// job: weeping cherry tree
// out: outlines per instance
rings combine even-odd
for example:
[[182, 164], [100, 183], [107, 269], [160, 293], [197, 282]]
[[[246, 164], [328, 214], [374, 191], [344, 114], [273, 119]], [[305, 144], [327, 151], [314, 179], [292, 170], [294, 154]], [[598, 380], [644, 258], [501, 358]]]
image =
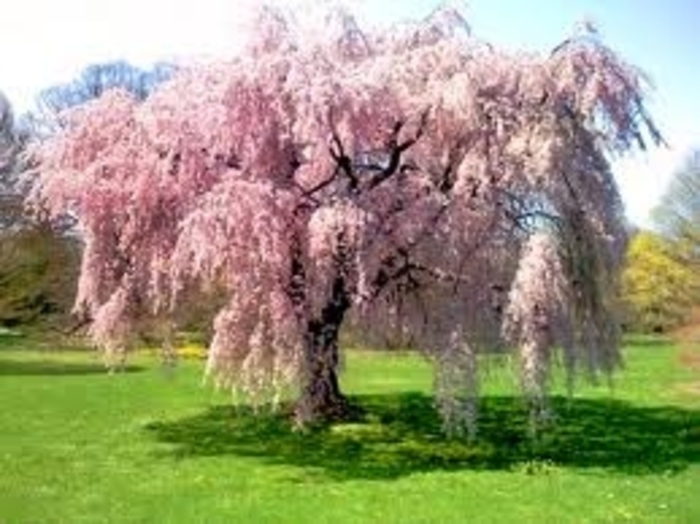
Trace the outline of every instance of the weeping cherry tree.
[[90, 337], [110, 358], [119, 359], [128, 348], [131, 334], [148, 319], [168, 319], [186, 304], [189, 289], [223, 287], [228, 299], [214, 319], [205, 373], [216, 385], [244, 393], [252, 402], [274, 402], [291, 387], [297, 394], [295, 414], [299, 423], [343, 417], [349, 408], [338, 381], [340, 327], [350, 318], [369, 333], [395, 333], [419, 347], [434, 364], [436, 401], [448, 431], [474, 430], [479, 389], [479, 353], [515, 348], [524, 392], [536, 412], [543, 412], [553, 367], [562, 362], [572, 383], [579, 373], [593, 378], [613, 371], [620, 361], [613, 295], [626, 240], [621, 201], [606, 157], [660, 138], [643, 105], [645, 78], [587, 31], [579, 32], [546, 55], [504, 51], [475, 38], [460, 12], [445, 5], [420, 22], [367, 31], [343, 7], [317, 8], [321, 20], [310, 25], [279, 6], [258, 5], [250, 16], [251, 38], [243, 51], [229, 60], [185, 69], [143, 101], [116, 89], [65, 114], [64, 131], [34, 146], [41, 169], [29, 205], [56, 218], [68, 212], [77, 218], [85, 245], [75, 310], [90, 320]]

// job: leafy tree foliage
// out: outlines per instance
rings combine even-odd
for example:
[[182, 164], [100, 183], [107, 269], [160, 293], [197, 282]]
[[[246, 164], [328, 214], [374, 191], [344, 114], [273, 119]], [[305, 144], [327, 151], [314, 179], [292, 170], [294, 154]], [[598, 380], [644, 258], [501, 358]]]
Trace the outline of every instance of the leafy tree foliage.
[[23, 210], [24, 188], [19, 174], [23, 166], [21, 154], [26, 139], [16, 130], [11, 104], [0, 94], [0, 324], [6, 326], [37, 321], [41, 315], [45, 321], [70, 310], [70, 289], [74, 287], [77, 275], [78, 248], [74, 241], [60, 237], [48, 223], [37, 224], [30, 221]]
[[658, 234], [643, 233], [631, 244], [625, 275], [626, 298], [631, 310], [633, 322], [640, 328], [648, 330], [666, 330], [679, 325], [688, 319], [692, 308], [700, 302], [700, 290], [697, 272], [700, 267], [700, 150], [690, 152], [682, 165], [675, 173], [660, 203], [652, 214]]
[[65, 321], [71, 305], [71, 291], [75, 285], [79, 260], [79, 251], [77, 242], [73, 239], [63, 237], [51, 229], [47, 230], [45, 226], [18, 229], [13, 231], [0, 233], [0, 325], [11, 326], [31, 324], [35, 326], [58, 328]]
[[438, 403], [448, 430], [474, 429], [478, 388], [478, 353], [512, 345], [518, 348], [525, 391], [540, 413], [553, 363], [562, 359], [571, 375], [582, 369], [594, 376], [612, 371], [619, 362], [617, 326], [609, 300], [624, 252], [625, 234], [619, 195], [604, 155], [629, 150], [648, 132], [659, 138], [644, 108], [642, 76], [589, 33], [573, 36], [547, 56], [505, 52], [474, 38], [459, 12], [445, 5], [420, 23], [396, 26], [382, 32], [362, 30], [347, 9], [318, 6], [324, 20], [309, 27], [279, 7], [258, 4], [251, 16], [252, 38], [244, 53], [228, 61], [184, 70], [143, 101], [123, 90], [110, 91], [70, 113], [64, 131], [34, 148], [42, 171], [30, 201], [57, 216], [67, 212], [77, 216], [85, 243], [76, 307], [91, 320], [91, 338], [110, 355], [120, 359], [135, 328], [147, 318], [170, 319], [192, 286], [224, 285], [228, 298], [213, 321], [214, 335], [208, 351], [207, 374], [217, 385], [242, 391], [256, 402], [272, 398], [290, 383], [298, 388], [297, 418], [301, 422], [344, 415], [348, 406], [338, 386], [338, 332], [350, 314], [369, 331], [392, 330], [406, 335], [435, 362]]
[[664, 331], [676, 326], [687, 318], [696, 299], [698, 290], [698, 280], [693, 269], [680, 261], [674, 243], [653, 232], [644, 231], [636, 234], [631, 241], [628, 249], [626, 263], [622, 278], [623, 297], [630, 311], [630, 327], [645, 331]]

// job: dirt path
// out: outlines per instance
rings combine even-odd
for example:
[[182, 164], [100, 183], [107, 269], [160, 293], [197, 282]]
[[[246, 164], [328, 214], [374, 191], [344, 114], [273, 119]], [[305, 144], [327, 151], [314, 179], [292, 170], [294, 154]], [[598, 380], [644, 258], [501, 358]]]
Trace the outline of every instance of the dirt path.
[[[700, 344], [697, 337], [691, 340], [687, 337], [677, 338], [676, 343], [682, 348], [678, 358], [680, 365], [687, 369], [699, 372], [698, 377], [700, 379]], [[695, 396], [700, 396], [700, 380], [691, 380], [687, 382], [685, 381], [678, 384], [677, 389], [684, 394], [689, 394]]]
[[690, 347], [686, 346], [681, 352], [679, 356], [680, 363], [685, 367], [696, 370], [700, 370], [700, 348], [696, 347]]

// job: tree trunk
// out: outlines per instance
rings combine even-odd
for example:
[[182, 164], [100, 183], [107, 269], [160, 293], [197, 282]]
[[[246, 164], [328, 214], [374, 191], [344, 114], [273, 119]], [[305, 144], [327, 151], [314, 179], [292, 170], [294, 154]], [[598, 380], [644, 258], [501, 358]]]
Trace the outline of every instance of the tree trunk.
[[332, 297], [323, 309], [319, 318], [308, 321], [307, 328], [304, 359], [304, 373], [301, 394], [296, 407], [296, 419], [299, 424], [346, 419], [349, 414], [349, 402], [340, 390], [338, 378], [339, 354], [338, 340], [340, 328], [345, 314], [350, 305], [342, 277], [338, 277], [334, 283]]

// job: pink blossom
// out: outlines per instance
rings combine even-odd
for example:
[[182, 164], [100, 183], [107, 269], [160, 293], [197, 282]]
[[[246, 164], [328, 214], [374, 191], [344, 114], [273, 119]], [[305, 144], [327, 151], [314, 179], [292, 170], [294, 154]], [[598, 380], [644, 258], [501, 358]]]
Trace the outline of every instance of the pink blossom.
[[142, 317], [168, 315], [185, 306], [184, 290], [199, 286], [222, 286], [229, 297], [215, 319], [206, 373], [221, 387], [239, 388], [260, 401], [290, 383], [313, 395], [309, 380], [333, 380], [337, 364], [337, 334], [347, 311], [368, 335], [396, 336], [424, 350], [436, 362], [438, 391], [446, 419], [472, 426], [478, 385], [477, 354], [513, 344], [519, 347], [525, 389], [537, 398], [545, 395], [554, 347], [563, 346], [569, 363], [584, 361], [590, 372], [610, 371], [618, 359], [608, 300], [625, 240], [620, 199], [605, 154], [626, 151], [646, 132], [659, 138], [642, 105], [644, 77], [593, 37], [573, 37], [548, 56], [507, 52], [475, 39], [459, 11], [448, 5], [420, 23], [376, 32], [363, 30], [347, 9], [326, 11], [329, 33], [307, 35], [285, 9], [259, 5], [251, 15], [253, 36], [244, 53], [225, 62], [190, 67], [140, 102], [116, 90], [67, 114], [65, 130], [33, 148], [41, 169], [29, 204], [56, 217], [69, 213], [77, 218], [84, 249], [76, 309], [92, 319], [92, 339], [103, 348], [121, 347]]

